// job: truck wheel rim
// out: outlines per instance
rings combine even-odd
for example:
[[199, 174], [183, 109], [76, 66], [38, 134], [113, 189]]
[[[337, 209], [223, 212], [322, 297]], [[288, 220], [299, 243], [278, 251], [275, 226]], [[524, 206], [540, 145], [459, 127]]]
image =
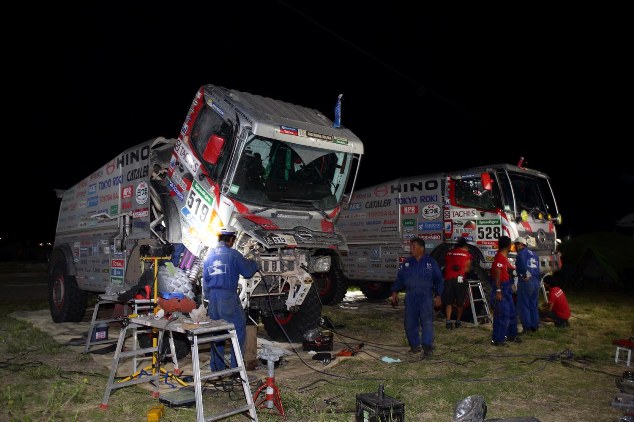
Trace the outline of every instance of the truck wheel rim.
[[63, 305], [64, 297], [64, 277], [60, 275], [56, 275], [54, 281], [52, 292], [52, 299], [55, 307], [60, 309]]

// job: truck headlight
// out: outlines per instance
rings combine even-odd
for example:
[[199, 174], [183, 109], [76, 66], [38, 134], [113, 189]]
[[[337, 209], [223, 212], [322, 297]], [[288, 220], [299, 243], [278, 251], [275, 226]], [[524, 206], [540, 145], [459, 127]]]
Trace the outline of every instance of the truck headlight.
[[330, 270], [331, 262], [331, 256], [319, 256], [317, 257], [313, 257], [309, 265], [309, 272], [312, 273], [328, 272]]

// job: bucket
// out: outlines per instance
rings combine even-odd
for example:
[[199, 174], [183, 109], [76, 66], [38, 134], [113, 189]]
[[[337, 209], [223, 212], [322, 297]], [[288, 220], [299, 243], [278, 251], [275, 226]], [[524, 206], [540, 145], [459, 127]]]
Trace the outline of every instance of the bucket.
[[92, 334], [91, 341], [94, 342], [99, 341], [108, 340], [108, 324], [104, 322], [100, 322], [102, 323], [97, 323], [94, 327]]

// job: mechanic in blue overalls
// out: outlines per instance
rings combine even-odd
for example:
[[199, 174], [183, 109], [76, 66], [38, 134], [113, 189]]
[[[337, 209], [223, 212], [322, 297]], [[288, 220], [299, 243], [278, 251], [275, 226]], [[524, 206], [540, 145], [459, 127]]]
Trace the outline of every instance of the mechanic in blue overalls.
[[425, 253], [425, 241], [420, 238], [413, 238], [410, 242], [410, 255], [400, 267], [397, 273], [396, 280], [392, 287], [391, 301], [394, 307], [398, 304], [398, 291], [406, 289], [405, 306], [405, 317], [404, 322], [406, 334], [410, 347], [409, 353], [420, 353], [422, 349], [424, 356], [432, 356], [434, 334], [433, 330], [434, 306], [440, 307], [441, 303], [441, 297], [444, 287], [444, 280], [439, 266], [435, 259]]
[[[236, 230], [229, 225], [220, 230], [217, 246], [211, 250], [203, 264], [203, 284], [205, 296], [208, 301], [208, 316], [215, 321], [221, 319], [234, 324], [241, 352], [244, 348], [246, 333], [246, 317], [237, 292], [239, 276], [241, 275], [246, 279], [251, 278], [258, 269], [256, 261], [245, 258], [236, 250], [232, 248], [236, 239]], [[219, 341], [212, 344], [211, 353], [211, 371], [217, 371], [227, 369], [224, 359], [224, 341]], [[237, 367], [236, 357], [232, 348], [231, 357], [231, 367]]]
[[513, 299], [511, 272], [515, 271], [515, 267], [509, 260], [507, 256], [511, 246], [511, 239], [507, 236], [500, 236], [498, 240], [498, 251], [495, 256], [491, 269], [491, 276], [493, 281], [491, 302], [494, 308], [492, 340], [491, 344], [495, 346], [502, 346], [506, 344], [506, 341], [520, 343], [521, 339], [517, 335], [517, 315], [515, 306]]
[[517, 300], [517, 310], [523, 329], [522, 334], [536, 332], [540, 322], [538, 301], [539, 291], [541, 283], [540, 279], [541, 273], [539, 267], [538, 257], [527, 246], [527, 240], [523, 237], [517, 237], [514, 241], [517, 253], [516, 264], [515, 262], [518, 277]]

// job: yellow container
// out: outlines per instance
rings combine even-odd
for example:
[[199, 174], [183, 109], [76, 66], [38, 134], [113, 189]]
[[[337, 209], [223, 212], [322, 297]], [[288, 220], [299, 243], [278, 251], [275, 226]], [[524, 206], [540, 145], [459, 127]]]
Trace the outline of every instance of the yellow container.
[[154, 406], [149, 409], [147, 416], [147, 422], [158, 422], [161, 418], [163, 414], [164, 410], [164, 406], [165, 405], [161, 404], [160, 405]]

